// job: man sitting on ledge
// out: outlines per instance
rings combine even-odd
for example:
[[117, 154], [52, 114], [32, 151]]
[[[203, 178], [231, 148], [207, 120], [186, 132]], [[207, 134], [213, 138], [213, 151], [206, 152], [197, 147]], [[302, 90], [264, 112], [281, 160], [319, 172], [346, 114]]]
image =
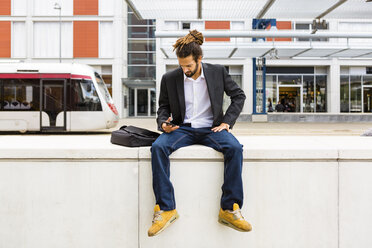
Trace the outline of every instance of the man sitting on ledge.
[[[229, 131], [233, 126], [243, 107], [245, 99], [245, 94], [233, 80], [224, 67], [220, 65], [214, 65], [201, 62], [203, 53], [200, 46], [203, 42], [203, 34], [194, 30], [182, 38], [178, 39], [174, 46], [180, 67], [163, 75], [161, 82], [157, 123], [159, 128], [163, 132], [153, 144], [151, 149], [152, 153], [151, 162], [152, 162], [153, 188], [156, 200], [153, 223], [148, 232], [149, 237], [158, 234], [171, 224], [179, 217], [176, 208], [173, 186], [170, 180], [170, 154], [179, 148], [195, 144], [202, 144], [223, 153], [224, 157], [224, 182], [222, 188], [221, 207], [218, 218], [220, 223], [240, 231], [249, 231], [253, 228], [242, 216], [240, 210], [243, 203], [242, 169], [243, 155], [242, 145], [238, 141]], [[231, 104], [224, 115], [222, 110], [224, 91], [231, 99]]]

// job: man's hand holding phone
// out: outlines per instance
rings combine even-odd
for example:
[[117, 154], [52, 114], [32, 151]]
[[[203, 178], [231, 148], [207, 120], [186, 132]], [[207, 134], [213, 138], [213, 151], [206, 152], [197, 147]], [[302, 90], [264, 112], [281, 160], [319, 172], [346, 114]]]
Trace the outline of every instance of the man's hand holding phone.
[[163, 122], [161, 127], [162, 127], [163, 130], [167, 133], [169, 133], [179, 128], [179, 126], [177, 125], [172, 124], [170, 121], [171, 121], [171, 117], [170, 117], [166, 120], [168, 121]]

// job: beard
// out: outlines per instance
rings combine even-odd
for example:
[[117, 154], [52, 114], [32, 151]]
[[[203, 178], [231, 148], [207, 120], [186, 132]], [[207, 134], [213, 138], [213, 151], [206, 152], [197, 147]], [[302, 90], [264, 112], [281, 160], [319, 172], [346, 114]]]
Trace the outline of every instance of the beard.
[[191, 77], [194, 75], [195, 75], [195, 74], [198, 70], [199, 65], [197, 62], [195, 70], [184, 74], [186, 75], [186, 76], [190, 78]]

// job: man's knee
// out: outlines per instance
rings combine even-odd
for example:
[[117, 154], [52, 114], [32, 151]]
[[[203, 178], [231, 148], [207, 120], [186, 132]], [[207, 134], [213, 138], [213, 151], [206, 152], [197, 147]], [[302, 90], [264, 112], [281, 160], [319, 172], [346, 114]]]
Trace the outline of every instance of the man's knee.
[[242, 153], [243, 151], [242, 145], [237, 141], [233, 141], [235, 142], [230, 142], [228, 146], [228, 150], [235, 153]]
[[157, 139], [156, 141], [152, 143], [151, 150], [154, 151], [163, 149], [164, 146], [161, 141], [160, 143]]
[[167, 142], [163, 139], [159, 138], [154, 142], [153, 143], [151, 147], [151, 151], [152, 153], [155, 152], [163, 151], [167, 150]]

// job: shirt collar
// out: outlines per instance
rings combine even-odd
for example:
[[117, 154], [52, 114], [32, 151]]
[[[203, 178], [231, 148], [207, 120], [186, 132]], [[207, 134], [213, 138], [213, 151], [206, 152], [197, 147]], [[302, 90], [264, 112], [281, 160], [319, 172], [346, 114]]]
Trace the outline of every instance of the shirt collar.
[[[203, 68], [203, 63], [201, 63], [201, 73], [199, 77], [202, 79], [205, 79]], [[184, 80], [189, 79], [193, 80], [193, 79], [188, 77], [183, 73], [184, 77]]]

